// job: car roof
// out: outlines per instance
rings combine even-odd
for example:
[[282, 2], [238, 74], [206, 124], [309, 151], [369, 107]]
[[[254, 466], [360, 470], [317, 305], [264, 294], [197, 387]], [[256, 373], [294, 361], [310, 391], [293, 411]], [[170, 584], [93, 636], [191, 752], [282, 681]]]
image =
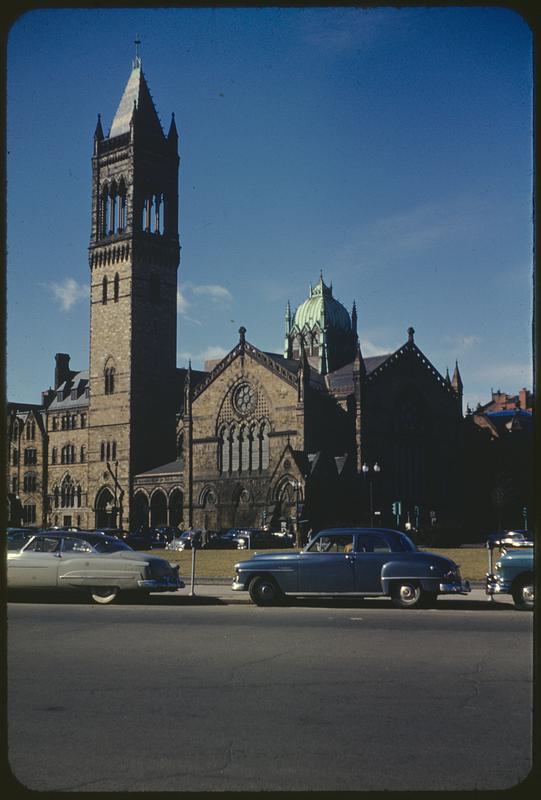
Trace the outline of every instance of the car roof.
[[382, 534], [388, 534], [396, 536], [408, 535], [400, 531], [384, 528], [365, 528], [345, 527], [343, 528], [326, 528], [322, 529], [315, 535], [326, 534]]
[[80, 530], [78, 531], [66, 531], [41, 529], [43, 530], [37, 530], [33, 535], [47, 536], [49, 538], [82, 538], [89, 541], [101, 541], [105, 540], [116, 541], [120, 541], [115, 537], [106, 535], [97, 531]]

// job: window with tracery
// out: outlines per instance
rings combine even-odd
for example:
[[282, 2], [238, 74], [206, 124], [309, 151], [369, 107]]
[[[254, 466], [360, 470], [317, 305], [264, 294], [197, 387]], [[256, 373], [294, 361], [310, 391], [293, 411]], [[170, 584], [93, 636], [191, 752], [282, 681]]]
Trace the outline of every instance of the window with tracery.
[[220, 474], [229, 473], [246, 473], [268, 469], [270, 461], [270, 450], [269, 441], [270, 425], [267, 420], [239, 426], [234, 423], [229, 425], [225, 424], [220, 427], [217, 437], [217, 470]]
[[106, 368], [104, 374], [104, 390], [106, 395], [114, 394], [115, 388], [115, 368], [111, 366]]

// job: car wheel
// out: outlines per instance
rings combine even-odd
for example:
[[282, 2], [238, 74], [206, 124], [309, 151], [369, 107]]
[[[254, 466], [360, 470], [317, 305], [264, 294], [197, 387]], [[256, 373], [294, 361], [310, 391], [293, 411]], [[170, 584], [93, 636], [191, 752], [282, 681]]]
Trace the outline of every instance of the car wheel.
[[272, 578], [264, 577], [254, 577], [251, 581], [248, 588], [251, 600], [256, 604], [260, 606], [269, 606], [277, 604], [281, 598], [282, 594], [276, 583]]
[[91, 596], [94, 602], [101, 604], [107, 604], [113, 602], [116, 598], [118, 594], [118, 587], [93, 587], [91, 590]]
[[534, 593], [533, 576], [526, 576], [519, 580], [513, 590], [513, 598], [516, 608], [520, 610], [533, 610], [534, 602]]
[[391, 597], [393, 605], [398, 608], [412, 608], [422, 606], [424, 599], [424, 593], [420, 585], [415, 582], [406, 581], [400, 582], [394, 584], [391, 589]]

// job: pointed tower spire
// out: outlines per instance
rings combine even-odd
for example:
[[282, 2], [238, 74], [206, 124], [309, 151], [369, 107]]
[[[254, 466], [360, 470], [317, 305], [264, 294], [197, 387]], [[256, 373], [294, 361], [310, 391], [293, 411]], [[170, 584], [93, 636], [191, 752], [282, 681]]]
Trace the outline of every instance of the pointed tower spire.
[[351, 315], [352, 331], [355, 337], [357, 337], [357, 313], [355, 299], [353, 302], [352, 312]]
[[458, 361], [456, 361], [452, 379], [451, 384], [459, 396], [462, 396], [463, 392], [463, 384], [460, 373], [458, 365]]
[[169, 130], [167, 137], [168, 140], [175, 143], [178, 141], [178, 134], [175, 121], [175, 115], [173, 111]]
[[449, 370], [447, 366], [446, 371], [445, 379], [446, 383], [451, 384], [451, 378], [450, 380]]
[[103, 140], [104, 136], [103, 130], [101, 122], [101, 114], [98, 114], [97, 124], [96, 127], [94, 135], [94, 139], [99, 141]]

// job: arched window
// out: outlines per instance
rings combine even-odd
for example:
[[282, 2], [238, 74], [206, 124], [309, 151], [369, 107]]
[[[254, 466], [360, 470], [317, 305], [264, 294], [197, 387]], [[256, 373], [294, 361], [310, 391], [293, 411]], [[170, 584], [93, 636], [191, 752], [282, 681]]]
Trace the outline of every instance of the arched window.
[[106, 276], [104, 276], [102, 282], [102, 304], [107, 304], [108, 294], [108, 281]]
[[218, 433], [217, 460], [217, 470], [221, 475], [227, 467], [226, 448], [226, 436], [227, 430], [225, 426], [222, 426]]
[[112, 460], [115, 461], [117, 456], [117, 446], [116, 441], [113, 441], [112, 444], [112, 450], [111, 448], [112, 456]]
[[57, 462], [57, 449], [55, 446], [52, 450], [51, 455], [51, 462], [52, 464], [56, 464]]
[[183, 433], [180, 433], [177, 438], [177, 459], [181, 459], [183, 457], [183, 453], [184, 439]]
[[107, 461], [110, 461], [111, 459], [111, 447], [110, 442], [107, 442], [106, 449]]
[[105, 444], [103, 441], [101, 444], [100, 456], [100, 460], [102, 461], [105, 461]]
[[264, 422], [261, 426], [260, 431], [260, 469], [267, 469], [269, 465], [269, 428], [268, 423]]
[[230, 471], [235, 472], [239, 470], [239, 439], [238, 430], [236, 426], [232, 426], [229, 439], [230, 443]]
[[120, 283], [119, 275], [120, 274], [116, 273], [114, 279], [114, 283], [113, 298], [115, 303], [118, 302], [119, 298], [119, 281]]
[[55, 487], [53, 491], [53, 495], [54, 507], [57, 508], [59, 507], [59, 491], [58, 487]]
[[85, 445], [82, 445], [80, 448], [80, 461], [81, 463], [85, 463], [86, 461], [86, 449]]
[[111, 366], [106, 368], [104, 374], [104, 390], [106, 395], [114, 394], [115, 388], [115, 368]]
[[110, 207], [109, 191], [107, 185], [104, 185], [102, 192], [102, 206], [101, 210], [102, 214], [101, 219], [101, 232], [102, 236], [107, 236], [109, 232], [108, 223], [109, 223]]
[[243, 426], [240, 431], [240, 471], [247, 472], [250, 468], [250, 434], [247, 426]]
[[80, 486], [77, 486], [77, 507], [81, 507], [82, 492]]

